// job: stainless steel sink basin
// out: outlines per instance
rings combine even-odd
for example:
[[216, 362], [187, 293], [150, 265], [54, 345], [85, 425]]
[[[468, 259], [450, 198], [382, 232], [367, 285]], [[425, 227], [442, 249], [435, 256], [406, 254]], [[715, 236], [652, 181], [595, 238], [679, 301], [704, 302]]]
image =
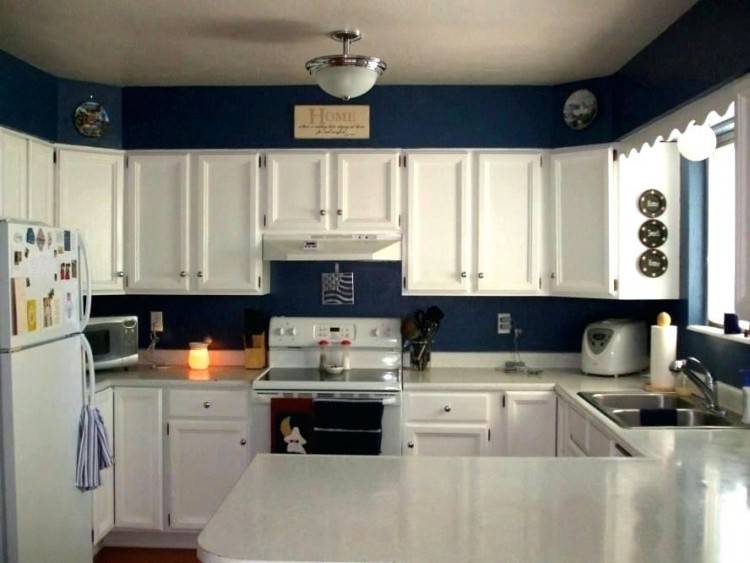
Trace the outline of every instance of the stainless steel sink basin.
[[635, 427], [690, 428], [723, 428], [741, 426], [739, 418], [730, 412], [725, 416], [708, 411], [697, 398], [685, 398], [672, 393], [599, 393], [581, 392], [579, 395], [620, 426], [626, 428]]

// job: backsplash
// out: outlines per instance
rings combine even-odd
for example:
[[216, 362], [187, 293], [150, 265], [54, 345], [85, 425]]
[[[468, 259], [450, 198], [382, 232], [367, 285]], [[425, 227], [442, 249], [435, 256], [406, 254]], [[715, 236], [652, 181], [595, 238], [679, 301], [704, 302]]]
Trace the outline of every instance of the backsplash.
[[242, 347], [243, 310], [247, 308], [256, 310], [265, 316], [279, 315], [300, 316], [385, 316], [402, 317], [416, 309], [435, 304], [444, 310], [446, 316], [433, 348], [442, 351], [500, 351], [513, 349], [511, 336], [496, 334], [497, 312], [510, 313], [523, 332], [520, 342], [521, 349], [531, 351], [579, 352], [582, 330], [589, 322], [609, 317], [630, 317], [651, 321], [659, 311], [666, 310], [680, 323], [680, 301], [625, 301], [544, 297], [410, 297], [401, 295], [401, 264], [390, 262], [340, 262], [341, 270], [355, 272], [355, 305], [321, 306], [321, 273], [334, 271], [334, 262], [273, 262], [271, 272], [271, 294], [264, 296], [174, 296], [137, 295], [100, 297], [94, 299], [93, 315], [137, 314], [140, 322], [140, 346], [148, 345], [149, 311], [163, 311], [166, 330], [159, 345], [163, 348], [186, 348], [188, 342], [209, 335], [214, 339], [216, 349], [238, 349]]

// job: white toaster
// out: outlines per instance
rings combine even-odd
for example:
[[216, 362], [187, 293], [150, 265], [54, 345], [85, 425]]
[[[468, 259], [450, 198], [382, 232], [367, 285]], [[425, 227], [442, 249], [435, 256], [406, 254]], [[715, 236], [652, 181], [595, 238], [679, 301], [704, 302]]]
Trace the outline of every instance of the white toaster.
[[635, 373], [645, 370], [649, 364], [649, 359], [647, 349], [647, 332], [645, 322], [626, 319], [607, 319], [602, 321], [589, 324], [584, 331], [582, 340], [581, 367], [583, 373], [604, 376], [614, 376]]

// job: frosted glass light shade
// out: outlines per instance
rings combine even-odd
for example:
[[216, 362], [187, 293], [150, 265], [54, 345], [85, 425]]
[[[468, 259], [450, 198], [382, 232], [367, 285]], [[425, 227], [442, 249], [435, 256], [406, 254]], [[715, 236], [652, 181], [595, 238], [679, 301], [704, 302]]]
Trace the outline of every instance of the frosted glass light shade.
[[685, 158], [692, 161], [702, 161], [708, 158], [715, 151], [717, 144], [717, 140], [716, 135], [712, 128], [706, 125], [691, 124], [680, 136], [677, 141], [678, 151]]
[[346, 100], [363, 95], [371, 89], [375, 84], [380, 74], [379, 72], [373, 69], [361, 66], [349, 65], [344, 66], [328, 66], [317, 69], [312, 75], [322, 90], [332, 96]]

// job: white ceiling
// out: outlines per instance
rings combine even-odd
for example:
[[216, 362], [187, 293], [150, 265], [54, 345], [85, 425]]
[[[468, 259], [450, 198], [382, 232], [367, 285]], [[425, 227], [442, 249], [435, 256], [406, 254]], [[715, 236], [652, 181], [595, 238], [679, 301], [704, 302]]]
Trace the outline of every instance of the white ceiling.
[[360, 28], [365, 36], [352, 51], [383, 58], [389, 66], [381, 82], [391, 84], [552, 84], [612, 74], [694, 4], [696, 0], [167, 0], [0, 0], [0, 48], [42, 69], [62, 77], [120, 85], [268, 85], [312, 83], [304, 69], [305, 61], [316, 56], [340, 52], [340, 45], [327, 38], [328, 31], [350, 27]]

